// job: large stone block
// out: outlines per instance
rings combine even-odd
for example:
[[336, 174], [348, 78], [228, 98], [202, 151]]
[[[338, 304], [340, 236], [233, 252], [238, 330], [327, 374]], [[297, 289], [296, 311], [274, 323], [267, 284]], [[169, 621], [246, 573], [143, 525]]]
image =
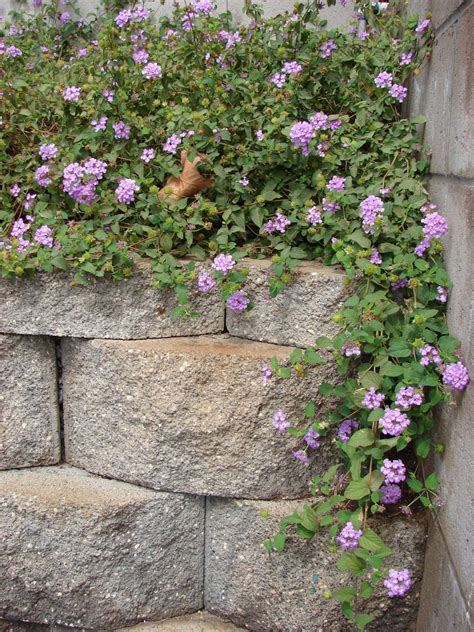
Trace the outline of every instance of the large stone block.
[[160, 622], [148, 622], [129, 628], [125, 628], [119, 632], [245, 632], [244, 628], [238, 627], [213, 615], [206, 612], [197, 612], [193, 614], [175, 618]]
[[243, 265], [250, 270], [245, 292], [255, 301], [255, 307], [249, 312], [238, 314], [227, 308], [226, 321], [227, 329], [233, 335], [269, 343], [307, 347], [312, 345], [318, 336], [331, 336], [337, 334], [338, 328], [332, 319], [334, 314], [348, 295], [348, 288], [343, 284], [344, 274], [333, 268], [306, 262], [299, 267], [291, 283], [275, 298], [271, 298], [268, 290], [269, 260], [245, 260]]
[[305, 377], [278, 381], [273, 379], [265, 388], [261, 380], [262, 363], [273, 355], [285, 362], [293, 348], [252, 342], [223, 335], [217, 336], [140, 341], [65, 340], [63, 349], [64, 367], [64, 410], [66, 462], [96, 473], [169, 491], [253, 498], [296, 497], [306, 494], [311, 474], [326, 467], [330, 459], [331, 445], [329, 440], [324, 442], [311, 467], [307, 468], [292, 456], [291, 449], [303, 441], [280, 435], [272, 426], [272, 416], [277, 409], [283, 409], [291, 421], [303, 420], [304, 407], [309, 399], [320, 402], [317, 385], [335, 378], [331, 364], [316, 368]]
[[90, 279], [87, 286], [72, 286], [73, 275], [61, 272], [47, 273], [38, 272], [34, 276], [18, 278], [11, 282], [0, 278], [0, 292], [2, 296], [2, 305], [0, 311], [0, 332], [9, 333], [97, 338], [132, 339], [153, 338], [218, 333], [224, 330], [224, 309], [218, 293], [194, 296], [192, 306], [200, 315], [194, 318], [173, 318], [173, 310], [177, 303], [174, 290], [159, 290], [152, 287], [152, 273], [146, 265], [139, 265], [130, 279], [118, 281], [108, 279]]
[[151, 618], [164, 618], [194, 611], [202, 607], [203, 530], [204, 520], [203, 498], [156, 492], [116, 481], [104, 480], [67, 466], [0, 472], [0, 538], [2, 553], [0, 560], [0, 618], [92, 629], [112, 629]]
[[407, 9], [408, 16], [417, 13], [422, 20], [428, 12], [434, 29], [439, 29], [446, 22], [463, 3], [464, 0], [409, 0]]
[[0, 335], [0, 469], [56, 464], [60, 458], [60, 434], [57, 395], [56, 361], [54, 343], [50, 338], [9, 335]]
[[[210, 498], [207, 502], [206, 529], [205, 608], [210, 611], [259, 632], [348, 632], [350, 626], [340, 611], [340, 604], [323, 596], [326, 587], [333, 590], [347, 582], [348, 575], [337, 569], [335, 556], [328, 551], [326, 535], [319, 535], [309, 542], [292, 538], [281, 555], [275, 554], [270, 557], [261, 546], [262, 541], [276, 532], [279, 520], [302, 506], [297, 502], [256, 501]], [[417, 609], [419, 582], [422, 574], [426, 525], [422, 520], [394, 518], [387, 522], [379, 521], [379, 532], [394, 552], [392, 559], [395, 568], [409, 568], [416, 583], [405, 600], [388, 599], [383, 585], [364, 606], [364, 611], [372, 612], [376, 617], [368, 630], [407, 632], [413, 629]], [[311, 589], [315, 574], [317, 578], [313, 595]], [[260, 518], [261, 509], [265, 511], [267, 518]]]

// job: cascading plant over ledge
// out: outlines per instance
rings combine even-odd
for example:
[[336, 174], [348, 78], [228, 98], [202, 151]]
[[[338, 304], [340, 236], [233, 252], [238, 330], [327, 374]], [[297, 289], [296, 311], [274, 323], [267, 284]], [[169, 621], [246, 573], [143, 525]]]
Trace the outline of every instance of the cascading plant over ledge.
[[[312, 481], [314, 501], [281, 522], [280, 531], [264, 544], [269, 551], [283, 551], [288, 531], [310, 540], [321, 527], [327, 529], [330, 550], [339, 551], [339, 568], [350, 572], [356, 581], [334, 592], [348, 620], [362, 630], [373, 620], [363, 606], [381, 581], [391, 598], [403, 597], [411, 587], [410, 569], [398, 568], [387, 547], [367, 522], [372, 514], [410, 514], [418, 506], [434, 508], [439, 502], [437, 475], [425, 473], [423, 463], [431, 451], [443, 450], [431, 440], [434, 407], [468, 385], [470, 376], [456, 353], [460, 343], [448, 334], [445, 310], [450, 285], [442, 260], [441, 238], [447, 231], [447, 222], [431, 202], [422, 182], [430, 164], [415, 134], [420, 120], [403, 119], [399, 110], [407, 95], [406, 81], [430, 51], [429, 18], [404, 17], [401, 3], [356, 2], [358, 12], [348, 32], [325, 30], [316, 2], [296, 3], [294, 13], [263, 20], [261, 9], [246, 1], [249, 26], [233, 26], [229, 12], [215, 17], [211, 0], [195, 0], [154, 24], [142, 6], [124, 8], [83, 22], [73, 4], [65, 7], [54, 2], [30, 15], [16, 13], [1, 37], [0, 153], [2, 162], [0, 272], [9, 279], [39, 270], [74, 269], [76, 284], [87, 283], [87, 275], [129, 277], [137, 260], [149, 261], [158, 287], [175, 287], [179, 300], [178, 315], [192, 314], [192, 294], [221, 291], [228, 308], [240, 313], [252, 308], [245, 267], [234, 265], [244, 257], [273, 257], [270, 291], [274, 296], [291, 281], [291, 272], [303, 258], [343, 267], [354, 292], [334, 318], [341, 328], [335, 339], [319, 338], [312, 348], [294, 351], [291, 366], [280, 367], [275, 358], [263, 367], [263, 382], [309, 371], [315, 365], [335, 361], [341, 376], [340, 385], [320, 384], [320, 394], [327, 396], [327, 411], [308, 403], [305, 420], [289, 420], [281, 409], [273, 417], [274, 431], [300, 436], [302, 448], [293, 455], [304, 463], [316, 457], [320, 441], [335, 441], [341, 456], [325, 475]], [[206, 187], [189, 198], [165, 194], [170, 175], [178, 182], [182, 172], [181, 158], [196, 167]], [[212, 259], [211, 271], [196, 273], [193, 261], [182, 267], [179, 258]]]

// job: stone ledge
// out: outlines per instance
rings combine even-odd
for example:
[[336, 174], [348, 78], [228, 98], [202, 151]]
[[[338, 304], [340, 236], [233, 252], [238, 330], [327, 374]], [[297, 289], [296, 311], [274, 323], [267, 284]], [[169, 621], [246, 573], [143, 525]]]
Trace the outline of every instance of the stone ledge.
[[28, 467], [40, 465], [50, 465], [58, 463], [60, 458], [60, 435], [56, 380], [56, 363], [54, 343], [50, 338], [10, 335], [0, 335], [0, 469]]
[[261, 368], [264, 361], [275, 355], [286, 361], [293, 348], [257, 343], [224, 335], [146, 341], [67, 340], [63, 342], [64, 374], [64, 414], [66, 457], [68, 463], [95, 473], [157, 489], [197, 494], [254, 498], [297, 497], [306, 495], [311, 476], [322, 471], [330, 464], [332, 449], [330, 441], [325, 441], [308, 469], [290, 454], [298, 440], [280, 434], [271, 426], [272, 415], [281, 407], [292, 421], [302, 420], [305, 405], [311, 397], [317, 404], [322, 400], [316, 389], [319, 383], [336, 380], [334, 366], [315, 367], [304, 379], [273, 380], [264, 388], [261, 379]]
[[275, 298], [271, 298], [268, 289], [268, 278], [271, 262], [267, 260], [255, 260], [245, 259], [241, 265], [249, 268], [249, 276], [246, 285], [246, 294], [254, 300], [255, 306], [249, 313], [237, 314], [227, 308], [226, 317], [227, 329], [232, 335], [263, 342], [301, 347], [312, 346], [318, 336], [334, 336], [338, 330], [337, 324], [333, 322], [332, 318], [349, 294], [349, 289], [344, 283], [344, 273], [335, 268], [303, 261], [294, 274], [292, 282]]
[[[349, 626], [340, 609], [340, 603], [323, 598], [325, 588], [334, 589], [346, 582], [349, 575], [337, 569], [335, 556], [328, 551], [325, 534], [317, 535], [309, 543], [295, 537], [291, 538], [282, 554], [268, 555], [261, 545], [264, 539], [274, 534], [282, 517], [302, 507], [303, 502], [244, 501], [232, 499], [209, 498], [207, 503], [206, 528], [205, 609], [258, 632], [348, 632]], [[409, 568], [416, 583], [405, 600], [389, 599], [382, 585], [368, 602], [366, 610], [372, 612], [376, 617], [368, 630], [382, 632], [407, 632], [412, 629], [416, 620], [419, 585], [422, 575], [426, 528], [424, 520], [394, 518], [378, 522], [381, 535], [394, 552], [392, 559], [397, 568]], [[317, 575], [314, 595], [310, 592], [312, 580]], [[262, 509], [269, 516], [264, 519], [259, 516]]]
[[204, 510], [203, 498], [155, 492], [115, 481], [105, 480], [67, 466], [60, 466], [0, 472], [0, 531], [4, 556], [0, 562], [0, 618], [11, 621], [28, 619], [32, 623], [94, 629], [113, 629], [148, 619], [166, 618], [196, 611], [202, 606], [202, 581]]
[[224, 308], [217, 293], [195, 296], [191, 306], [200, 314], [195, 318], [173, 318], [172, 313], [177, 303], [174, 291], [154, 289], [152, 285], [152, 272], [147, 265], [138, 265], [133, 276], [126, 280], [116, 281], [107, 278], [99, 279], [91, 278], [87, 286], [72, 286], [73, 274], [61, 272], [47, 273], [39, 272], [33, 276], [18, 278], [11, 282], [0, 278], [0, 293], [2, 297], [2, 306], [0, 312], [0, 332], [9, 333], [91, 338], [134, 339], [153, 338], [220, 333], [224, 330]]

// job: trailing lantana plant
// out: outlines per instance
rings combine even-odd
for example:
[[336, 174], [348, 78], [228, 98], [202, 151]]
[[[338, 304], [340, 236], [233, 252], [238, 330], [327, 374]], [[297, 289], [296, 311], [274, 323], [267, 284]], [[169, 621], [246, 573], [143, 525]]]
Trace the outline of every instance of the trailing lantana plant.
[[[281, 367], [274, 358], [263, 367], [263, 381], [301, 374], [324, 362], [334, 361], [341, 377], [339, 385], [320, 384], [320, 393], [328, 398], [327, 411], [308, 402], [305, 421], [288, 420], [283, 410], [274, 411], [274, 431], [301, 437], [302, 446], [293, 455], [305, 464], [323, 440], [335, 442], [340, 456], [326, 474], [313, 480], [314, 501], [282, 520], [278, 534], [264, 543], [268, 550], [282, 551], [288, 530], [308, 540], [321, 528], [327, 529], [331, 548], [340, 551], [339, 567], [355, 576], [356, 582], [335, 592], [349, 621], [363, 630], [373, 618], [358, 606], [382, 580], [390, 597], [403, 597], [411, 587], [410, 570], [383, 566], [390, 551], [368, 523], [370, 515], [400, 511], [409, 515], [417, 504], [432, 508], [439, 502], [436, 474], [424, 475], [423, 461], [442, 446], [432, 446], [433, 408], [467, 385], [470, 376], [457, 355], [458, 343], [448, 332], [445, 310], [450, 284], [443, 264], [441, 239], [448, 224], [430, 200], [423, 183], [430, 162], [415, 133], [423, 119], [406, 120], [399, 111], [407, 96], [406, 81], [429, 54], [431, 37], [428, 18], [405, 17], [398, 3], [357, 2], [355, 18], [348, 31], [326, 30], [316, 2], [298, 2], [293, 12], [263, 20], [260, 8], [245, 1], [250, 24], [233, 27], [229, 12], [216, 17], [211, 0], [194, 0], [154, 24], [145, 8], [135, 5], [113, 12], [114, 2], [106, 2], [103, 16], [82, 21], [75, 6], [36, 1], [33, 15], [17, 12], [12, 23], [6, 21], [0, 44], [2, 92], [0, 98], [1, 205], [0, 273], [9, 278], [39, 270], [74, 269], [74, 283], [85, 284], [88, 276], [130, 277], [137, 261], [146, 259], [152, 267], [157, 287], [175, 287], [179, 298], [178, 314], [192, 314], [192, 294], [220, 291], [229, 308], [239, 313], [253, 308], [242, 257], [272, 257], [271, 294], [276, 295], [290, 280], [299, 260], [308, 259], [342, 267], [353, 290], [335, 319], [341, 329], [334, 339], [319, 338], [312, 348], [294, 351], [290, 366]], [[180, 177], [182, 150], [213, 183], [194, 197], [175, 200], [158, 194], [170, 176]], [[198, 272], [193, 261], [212, 258], [211, 266]]]

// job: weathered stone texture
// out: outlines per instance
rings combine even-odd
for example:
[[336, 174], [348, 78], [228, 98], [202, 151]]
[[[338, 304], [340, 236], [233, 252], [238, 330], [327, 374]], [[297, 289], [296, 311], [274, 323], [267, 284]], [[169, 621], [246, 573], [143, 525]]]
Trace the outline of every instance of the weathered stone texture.
[[147, 341], [65, 341], [63, 350], [64, 364], [64, 406], [66, 462], [96, 473], [164, 490], [192, 493], [253, 498], [295, 497], [307, 494], [309, 475], [328, 466], [332, 448], [328, 439], [319, 451], [312, 467], [307, 468], [291, 456], [291, 450], [303, 440], [280, 435], [272, 426], [272, 414], [281, 407], [292, 421], [302, 420], [304, 408], [309, 398], [320, 403], [317, 387], [321, 382], [334, 380], [334, 370], [331, 364], [316, 368], [303, 379], [272, 380], [266, 388], [261, 384], [262, 363], [274, 355], [285, 361], [293, 349], [252, 342], [223, 335], [216, 336]]
[[15, 468], [58, 463], [60, 456], [60, 437], [56, 382], [56, 365], [54, 344], [51, 339], [40, 337], [35, 338], [28, 336], [0, 335], [0, 469]]
[[141, 489], [121, 482], [104, 480], [67, 466], [0, 472], [0, 577], [0, 617], [9, 621], [16, 620], [99, 629], [112, 629], [150, 618], [165, 618], [192, 612], [202, 607], [202, 581], [204, 512], [202, 499]]
[[245, 629], [238, 627], [215, 616], [206, 612], [198, 612], [193, 614], [175, 618], [160, 622], [145, 622], [131, 628], [125, 628], [116, 632], [234, 632], [245, 631]]
[[136, 339], [219, 333], [224, 330], [224, 309], [218, 293], [194, 296], [191, 306], [200, 314], [194, 318], [173, 318], [173, 310], [177, 303], [174, 290], [159, 290], [152, 287], [152, 273], [146, 265], [139, 265], [130, 279], [119, 281], [91, 278], [86, 286], [72, 286], [73, 275], [61, 272], [49, 273], [37, 273], [30, 277], [17, 278], [12, 282], [0, 278], [0, 293], [2, 297], [2, 305], [0, 311], [0, 332], [9, 333], [97, 338]]
[[[325, 588], [333, 590], [346, 583], [349, 576], [336, 568], [336, 556], [328, 552], [326, 536], [322, 534], [307, 542], [293, 537], [282, 554], [268, 555], [261, 546], [262, 541], [276, 532], [279, 520], [302, 506], [299, 502], [250, 501], [210, 498], [207, 503], [206, 532], [205, 606], [207, 610], [228, 618], [237, 624], [244, 624], [254, 632], [348, 632], [349, 627], [341, 612], [339, 603], [323, 598]], [[386, 522], [378, 521], [378, 531], [394, 552], [392, 559], [396, 568], [409, 568], [415, 581], [415, 586], [405, 600], [388, 599], [384, 587], [380, 587], [364, 609], [373, 613], [376, 617], [368, 630], [406, 632], [412, 630], [416, 616], [419, 583], [422, 573], [426, 525], [423, 521], [394, 518]], [[315, 594], [310, 593], [313, 575], [318, 575]], [[261, 509], [268, 513], [267, 519], [259, 516]]]
[[344, 274], [333, 268], [305, 262], [299, 267], [292, 282], [275, 298], [271, 298], [268, 289], [268, 280], [270, 262], [266, 260], [244, 260], [243, 265], [249, 269], [249, 276], [245, 293], [255, 301], [255, 307], [249, 312], [238, 314], [227, 308], [226, 319], [227, 330], [233, 335], [269, 343], [305, 347], [313, 345], [318, 336], [331, 336], [336, 334], [338, 329], [332, 318], [349, 293], [347, 286], [343, 284]]

